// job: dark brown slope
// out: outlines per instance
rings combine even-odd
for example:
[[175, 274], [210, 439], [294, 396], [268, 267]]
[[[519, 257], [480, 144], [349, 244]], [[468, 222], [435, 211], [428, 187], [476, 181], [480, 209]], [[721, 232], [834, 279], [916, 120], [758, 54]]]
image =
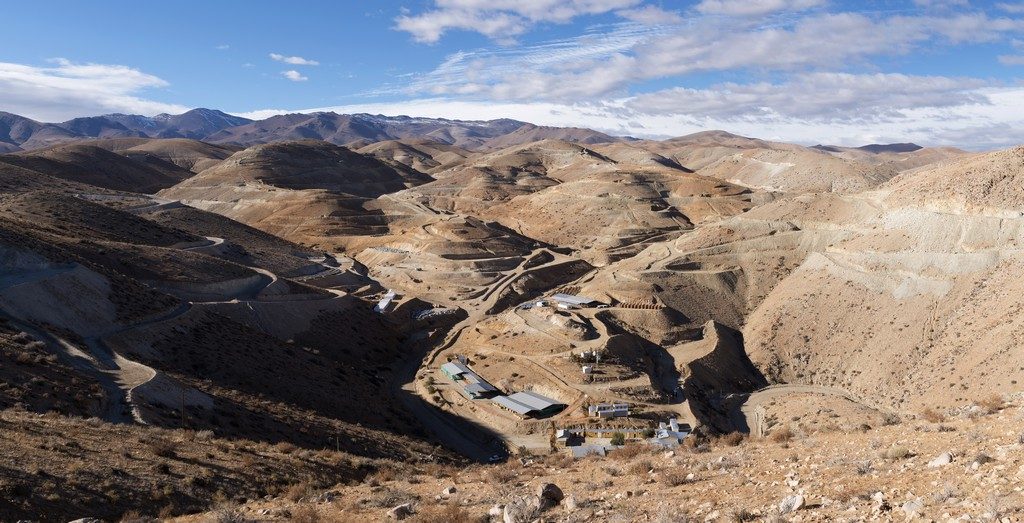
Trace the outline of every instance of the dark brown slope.
[[301, 190], [316, 189], [356, 196], [372, 198], [431, 181], [430, 177], [403, 165], [388, 165], [376, 159], [330, 143], [314, 141], [302, 141], [253, 146], [237, 153], [222, 162], [169, 190], [170, 197], [189, 188], [231, 185], [246, 182], [255, 182], [284, 189]]
[[151, 155], [141, 155], [131, 158], [114, 153], [99, 147], [88, 145], [62, 145], [45, 149], [0, 156], [0, 161], [58, 178], [109, 189], [145, 193], [152, 193], [180, 182], [191, 176], [191, 172]]
[[212, 144], [191, 139], [181, 138], [116, 138], [110, 139], [85, 140], [75, 143], [96, 146], [132, 158], [137, 158], [147, 156], [154, 156], [188, 170], [198, 172], [213, 166], [238, 151], [239, 147]]
[[146, 218], [154, 222], [177, 229], [203, 232], [207, 236], [225, 239], [228, 246], [221, 251], [220, 257], [240, 264], [264, 268], [285, 277], [310, 272], [308, 268], [313, 264], [308, 260], [316, 258], [322, 254], [215, 213], [203, 211], [192, 207], [180, 206], [147, 213]]
[[0, 155], [0, 194], [9, 193], [17, 193], [35, 190], [46, 190], [59, 191], [67, 193], [113, 193], [113, 191], [79, 182], [64, 179], [52, 176], [19, 166], [8, 162], [10, 156]]
[[[254, 255], [243, 261], [269, 264], [247, 266], [218, 255], [207, 255], [186, 247], [210, 232], [177, 227], [203, 226], [217, 221], [187, 217], [157, 221], [63, 194], [36, 192], [0, 197], [0, 256], [12, 263], [0, 267], [0, 282], [18, 280], [17, 292], [1, 284], [0, 315], [17, 314], [52, 335], [61, 336], [87, 354], [96, 349], [81, 340], [102, 331], [104, 343], [125, 358], [142, 363], [173, 380], [212, 398], [212, 406], [188, 408], [189, 427], [214, 431], [217, 435], [275, 442], [284, 441], [311, 448], [335, 447], [367, 456], [383, 456], [400, 459], [427, 455], [430, 447], [409, 436], [416, 432], [385, 389], [393, 364], [403, 357], [402, 332], [372, 311], [372, 304], [351, 296], [337, 295], [281, 278], [263, 277], [263, 290], [245, 291], [230, 282], [261, 277], [254, 269], [288, 268], [283, 259], [290, 249], [298, 264], [309, 261], [301, 247], [238, 228], [221, 228], [253, 250], [276, 249], [274, 256]], [[181, 414], [173, 407], [139, 398], [149, 424], [179, 427]], [[183, 307], [179, 291], [189, 286], [213, 286], [222, 296]], [[53, 403], [69, 406], [66, 413], [80, 413], [85, 406], [66, 400]], [[46, 308], [30, 304], [45, 292]], [[95, 375], [87, 371], [79, 377], [85, 387]], [[83, 324], [82, 314], [98, 320]], [[104, 417], [102, 412], [89, 411], [85, 414]], [[391, 432], [403, 426], [404, 436]]]
[[459, 147], [438, 142], [432, 142], [428, 140], [388, 140], [368, 144], [355, 150], [360, 153], [370, 155], [389, 164], [398, 163], [422, 172], [429, 173], [448, 168], [464, 161], [474, 153]]

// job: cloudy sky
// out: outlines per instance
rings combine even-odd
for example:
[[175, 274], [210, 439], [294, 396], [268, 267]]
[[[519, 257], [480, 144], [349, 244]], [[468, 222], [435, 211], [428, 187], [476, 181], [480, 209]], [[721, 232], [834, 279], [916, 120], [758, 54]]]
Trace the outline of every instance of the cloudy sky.
[[902, 141], [990, 150], [1024, 142], [1024, 1], [927, 0], [846, 2], [835, 0], [444, 0], [294, 3], [287, 7], [248, 1], [193, 2], [51, 1], [5, 6], [5, 44], [0, 49], [0, 109], [49, 122], [112, 112], [155, 114], [205, 106], [255, 118], [285, 112], [326, 110], [472, 119], [510, 117], [540, 124], [583, 126], [617, 134], [662, 138], [715, 128], [767, 139], [846, 145]]

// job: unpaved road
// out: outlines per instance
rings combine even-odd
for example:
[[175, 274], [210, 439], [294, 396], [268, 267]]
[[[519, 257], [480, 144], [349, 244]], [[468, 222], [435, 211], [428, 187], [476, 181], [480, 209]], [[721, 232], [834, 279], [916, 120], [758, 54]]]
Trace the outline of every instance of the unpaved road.
[[821, 386], [798, 384], [781, 384], [767, 387], [752, 393], [740, 409], [750, 430], [751, 436], [762, 437], [766, 434], [765, 417], [765, 408], [761, 405], [765, 402], [792, 394], [810, 394], [838, 396], [856, 404], [875, 409], [859, 398], [842, 389]]
[[[18, 318], [14, 312], [0, 308], [0, 318], [5, 318], [14, 326], [46, 344], [48, 348], [64, 364], [94, 378], [104, 391], [105, 399], [98, 417], [113, 423], [145, 423], [139, 410], [129, 399], [133, 390], [145, 384], [157, 376], [158, 371], [141, 363], [126, 358], [109, 348], [103, 339], [124, 332], [175, 319], [185, 314], [191, 309], [193, 302], [184, 301], [175, 308], [139, 322], [114, 328], [97, 335], [84, 338], [85, 352], [68, 341]], [[39, 282], [76, 269], [78, 264], [69, 264], [31, 271], [18, 271], [0, 275], [0, 291], [13, 287]], [[258, 280], [227, 301], [210, 303], [242, 303], [257, 299], [259, 294], [279, 280], [276, 274], [261, 268], [249, 267], [261, 276]], [[182, 250], [215, 246], [224, 243], [223, 238], [207, 237], [208, 245], [186, 248]], [[323, 299], [331, 299], [339, 293], [333, 291], [332, 296]]]

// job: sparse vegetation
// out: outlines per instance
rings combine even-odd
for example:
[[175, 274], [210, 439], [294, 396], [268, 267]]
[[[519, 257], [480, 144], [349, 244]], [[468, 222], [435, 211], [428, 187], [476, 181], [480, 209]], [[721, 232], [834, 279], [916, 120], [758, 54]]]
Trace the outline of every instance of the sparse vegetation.
[[773, 430], [769, 435], [769, 439], [774, 442], [779, 443], [786, 443], [793, 439], [794, 435], [793, 431], [787, 427], [781, 427]]
[[485, 518], [474, 517], [470, 512], [463, 508], [452, 504], [444, 504], [442, 505], [422, 506], [418, 508], [415, 516], [412, 521], [419, 523], [478, 523]]
[[613, 445], [625, 445], [625, 434], [621, 432], [614, 432], [611, 437], [610, 442]]
[[655, 468], [651, 461], [645, 459], [634, 462], [630, 465], [629, 470], [630, 473], [636, 475], [643, 475], [647, 474]]
[[986, 413], [991, 414], [999, 411], [1003, 409], [1005, 405], [1005, 400], [1000, 394], [991, 394], [979, 400], [978, 405], [984, 409]]
[[662, 483], [668, 486], [673, 487], [685, 484], [689, 482], [688, 473], [684, 470], [676, 468], [678, 469], [666, 470], [661, 473], [659, 478]]
[[419, 498], [414, 493], [404, 490], [392, 487], [383, 486], [379, 488], [368, 497], [362, 500], [363, 505], [376, 508], [390, 508], [399, 504], [416, 502]]
[[504, 467], [494, 467], [487, 471], [486, 478], [492, 484], [505, 484], [514, 480], [518, 475], [514, 470]]
[[740, 432], [731, 432], [720, 437], [716, 440], [719, 444], [732, 447], [740, 445], [746, 439], [746, 435]]
[[945, 421], [945, 416], [935, 409], [933, 408], [928, 408], [921, 412], [921, 418], [930, 423], [941, 423]]
[[898, 446], [894, 446], [883, 451], [880, 455], [881, 458], [892, 461], [905, 459], [911, 456], [912, 454], [910, 450], [904, 447]]

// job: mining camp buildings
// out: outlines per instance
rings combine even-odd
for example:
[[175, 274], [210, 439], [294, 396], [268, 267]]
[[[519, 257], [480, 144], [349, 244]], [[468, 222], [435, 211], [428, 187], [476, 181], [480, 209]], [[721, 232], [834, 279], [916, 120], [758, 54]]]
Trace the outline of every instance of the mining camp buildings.
[[462, 381], [466, 383], [463, 387], [463, 394], [472, 399], [480, 399], [489, 397], [499, 393], [498, 389], [485, 380], [473, 371], [465, 364], [459, 361], [453, 361], [441, 365], [441, 370], [447, 377], [453, 381]]
[[659, 424], [659, 428], [656, 431], [655, 436], [649, 440], [649, 443], [667, 448], [671, 448], [679, 445], [691, 432], [690, 426], [686, 425], [680, 426], [675, 418], [671, 418], [667, 424], [663, 422]]
[[617, 417], [625, 417], [629, 416], [629, 411], [630, 405], [627, 403], [615, 403], [613, 404], [599, 404], [588, 406], [588, 412], [589, 416], [594, 417], [606, 418]]
[[499, 406], [513, 412], [522, 417], [542, 417], [555, 414], [565, 409], [567, 405], [537, 393], [530, 391], [521, 391], [508, 396], [499, 396], [492, 398], [492, 401]]
[[598, 303], [597, 301], [589, 298], [561, 293], [557, 293], [550, 298], [555, 302], [557, 307], [562, 309], [573, 308], [578, 308], [587, 306], [591, 306]]

